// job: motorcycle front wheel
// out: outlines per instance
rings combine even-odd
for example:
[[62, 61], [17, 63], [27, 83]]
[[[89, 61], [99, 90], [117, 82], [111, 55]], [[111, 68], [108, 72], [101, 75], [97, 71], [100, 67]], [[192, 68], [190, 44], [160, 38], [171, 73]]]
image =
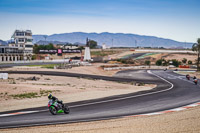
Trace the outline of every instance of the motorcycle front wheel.
[[70, 112], [70, 110], [68, 106], [66, 104], [64, 108], [64, 113], [67, 114], [71, 113]]

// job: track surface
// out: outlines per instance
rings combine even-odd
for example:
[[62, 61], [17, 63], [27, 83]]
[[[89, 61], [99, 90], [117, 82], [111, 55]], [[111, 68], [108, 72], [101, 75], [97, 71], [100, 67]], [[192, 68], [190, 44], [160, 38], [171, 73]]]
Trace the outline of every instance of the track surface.
[[158, 86], [152, 90], [129, 94], [109, 97], [100, 99], [78, 102], [68, 104], [70, 107], [71, 113], [68, 115], [62, 114], [54, 116], [50, 114], [47, 107], [43, 107], [31, 109], [21, 110], [16, 111], [4, 112], [0, 113], [1, 114], [23, 111], [30, 111], [43, 110], [36, 113], [25, 114], [9, 116], [0, 117], [0, 128], [23, 127], [27, 126], [42, 125], [65, 123], [79, 122], [86, 121], [90, 121], [106, 119], [117, 118], [130, 115], [135, 115], [156, 112], [171, 109], [190, 104], [196, 102], [200, 102], [200, 89], [199, 85], [195, 85], [190, 81], [185, 80], [185, 77], [174, 73], [172, 71], [154, 70], [150, 70], [147, 74], [147, 70], [129, 70], [125, 71], [119, 72], [114, 77], [110, 77], [90, 75], [74, 74], [70, 73], [52, 72], [47, 72], [29, 71], [31, 72], [23, 71], [11, 71], [7, 73], [20, 73], [39, 74], [59, 76], [67, 76], [76, 77], [91, 78], [108, 80], [113, 81], [134, 82], [132, 81], [147, 83], [154, 83]]
[[135, 53], [128, 56], [122, 58], [124, 59], [128, 59], [133, 58], [133, 59], [144, 55], [147, 53]]

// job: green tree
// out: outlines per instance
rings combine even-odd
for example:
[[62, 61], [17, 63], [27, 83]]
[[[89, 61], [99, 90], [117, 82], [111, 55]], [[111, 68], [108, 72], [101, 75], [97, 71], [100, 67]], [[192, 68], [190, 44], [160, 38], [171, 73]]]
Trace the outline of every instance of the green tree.
[[55, 49], [54, 45], [51, 43], [47, 45], [39, 45], [35, 44], [33, 47], [33, 53], [38, 54], [39, 54], [39, 50], [48, 50]]
[[151, 62], [148, 60], [146, 60], [145, 63], [145, 65], [150, 65]]
[[167, 65], [167, 61], [164, 59], [160, 59], [156, 61], [156, 65], [159, 66], [163, 65], [166, 66]]
[[163, 65], [162, 64], [162, 59], [160, 59], [156, 61], [156, 65], [159, 66]]
[[200, 71], [200, 65], [199, 67], [200, 57], [200, 38], [198, 38], [197, 41], [197, 43], [194, 43], [192, 47], [192, 50], [196, 52], [197, 52], [197, 71]]
[[173, 65], [177, 67], [182, 63], [175, 59], [172, 59], [172, 65]]
[[150, 67], [151, 61], [147, 60], [145, 61], [145, 65], [148, 65], [150, 69]]
[[44, 45], [45, 47], [45, 49], [50, 50], [55, 49], [54, 45], [51, 43], [47, 44], [49, 45]]
[[187, 63], [187, 59], [185, 58], [183, 58], [182, 63], [186, 64]]
[[89, 40], [88, 43], [89, 43], [89, 47], [92, 49], [97, 47], [97, 42], [93, 40]]
[[39, 52], [39, 46], [36, 44], [34, 44], [33, 49], [33, 53], [38, 54]]

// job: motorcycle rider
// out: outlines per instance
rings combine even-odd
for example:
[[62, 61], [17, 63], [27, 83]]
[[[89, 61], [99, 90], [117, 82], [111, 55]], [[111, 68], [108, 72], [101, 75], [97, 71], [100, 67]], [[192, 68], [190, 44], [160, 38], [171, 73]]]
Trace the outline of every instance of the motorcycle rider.
[[51, 94], [48, 94], [48, 98], [49, 100], [53, 100], [54, 103], [55, 101], [62, 105], [63, 108], [64, 105], [63, 103], [61, 99], [61, 101], [59, 100], [57, 99], [59, 98], [57, 98]]
[[186, 77], [189, 81], [190, 80], [190, 76], [191, 75], [187, 74]]
[[193, 79], [195, 81], [193, 81], [196, 85], [198, 81], [195, 75]]

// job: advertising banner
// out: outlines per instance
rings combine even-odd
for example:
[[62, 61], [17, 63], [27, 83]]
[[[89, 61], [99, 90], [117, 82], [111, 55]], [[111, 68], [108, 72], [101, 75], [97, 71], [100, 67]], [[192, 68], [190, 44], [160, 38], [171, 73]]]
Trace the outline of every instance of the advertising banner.
[[80, 49], [56, 49], [54, 50], [39, 50], [39, 53], [42, 54], [57, 54], [55, 53], [60, 54], [62, 55], [62, 53], [80, 53], [83, 51]]

